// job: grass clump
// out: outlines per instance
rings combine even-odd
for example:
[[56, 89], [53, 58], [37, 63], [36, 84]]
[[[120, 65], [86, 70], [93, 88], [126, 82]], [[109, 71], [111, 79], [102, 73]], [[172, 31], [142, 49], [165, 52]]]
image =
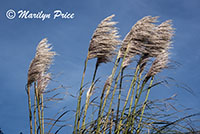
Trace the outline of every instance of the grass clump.
[[[187, 132], [191, 133], [199, 131], [185, 124], [185, 122], [195, 116], [199, 116], [199, 113], [192, 114], [182, 117], [175, 117], [180, 113], [171, 105], [177, 112], [165, 112], [166, 110], [165, 104], [174, 100], [174, 96], [161, 100], [149, 100], [150, 91], [155, 87], [165, 82], [165, 80], [157, 80], [157, 74], [168, 68], [170, 61], [169, 57], [172, 46], [172, 38], [174, 34], [174, 29], [172, 26], [172, 22], [170, 19], [159, 24], [158, 17], [146, 16], [135, 23], [122, 41], [121, 42], [117, 27], [115, 26], [118, 22], [112, 21], [115, 15], [111, 15], [100, 22], [95, 31], [91, 39], [87, 56], [85, 60], [81, 83], [79, 90], [79, 94], [77, 98], [77, 107], [75, 113], [75, 117], [73, 129], [73, 134], [92, 133], [113, 133], [117, 134], [124, 133], [124, 134], [131, 133], [182, 133]], [[35, 57], [31, 63], [28, 73], [27, 91], [29, 108], [30, 132], [32, 134], [33, 129], [32, 122], [32, 113], [30, 89], [33, 82], [34, 84], [34, 122], [35, 134], [37, 133], [37, 124], [40, 134], [44, 134], [44, 104], [43, 93], [49, 82], [51, 75], [48, 70], [56, 53], [52, 51], [45, 38], [39, 43]], [[115, 56], [114, 66], [106, 81], [101, 85], [97, 87], [99, 79], [96, 79], [97, 70], [99, 69], [100, 64], [112, 62]], [[86, 74], [88, 60], [96, 58], [95, 68], [90, 85], [87, 91], [84, 104], [82, 104], [84, 91], [84, 81]], [[57, 118], [48, 132], [49, 134], [51, 132], [52, 128], [68, 111], [65, 111]], [[96, 97], [95, 91], [98, 87], [101, 94]], [[64, 125], [63, 125], [54, 133], [57, 133]], [[94, 112], [91, 112], [90, 106], [92, 107]], [[90, 115], [92, 115], [92, 119], [89, 121]], [[37, 112], [38, 117], [35, 116]], [[36, 122], [37, 118], [39, 123]], [[129, 68], [135, 68], [130, 70]]]

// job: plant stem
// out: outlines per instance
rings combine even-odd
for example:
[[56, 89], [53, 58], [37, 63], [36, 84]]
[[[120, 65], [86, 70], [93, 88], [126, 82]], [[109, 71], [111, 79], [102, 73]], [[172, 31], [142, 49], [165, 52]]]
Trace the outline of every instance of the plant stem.
[[42, 134], [44, 134], [44, 106], [43, 97], [43, 93], [41, 93], [41, 113], [42, 127]]
[[[121, 125], [122, 123], [122, 118], [123, 118], [127, 103], [128, 103], [129, 96], [131, 91], [132, 87], [136, 87], [135, 86], [135, 85], [137, 78], [137, 74], [139, 69], [139, 65], [137, 65], [134, 76], [131, 83], [130, 88], [129, 88], [127, 96], [125, 101], [121, 115], [119, 124], [117, 130], [117, 134], [119, 134]], [[132, 94], [134, 92], [134, 88], [133, 89]]]
[[[133, 102], [134, 98], [134, 94], [136, 82], [133, 87], [133, 91], [132, 91], [130, 104], [129, 109], [128, 116], [127, 117], [129, 118], [127, 123], [125, 133], [127, 132], [129, 127], [130, 127], [131, 121], [131, 120], [130, 116]], [[136, 94], [137, 96], [138, 92], [140, 85], [142, 72], [140, 72], [138, 78], [137, 88], [136, 90]]]
[[[112, 98], [111, 99], [109, 108], [108, 113], [106, 118], [105, 127], [106, 129], [107, 121], [108, 120], [111, 110], [111, 108], [114, 97], [116, 91], [117, 85], [119, 78], [121, 72], [123, 68], [123, 63], [127, 54], [129, 50], [129, 46], [128, 44], [126, 51], [122, 60], [121, 66], [120, 67], [119, 72], [117, 76], [117, 79], [115, 81], [114, 90], [113, 91]], [[110, 85], [109, 89], [111, 87]], [[104, 132], [105, 134], [105, 131]]]
[[[81, 128], [82, 128], [83, 131], [85, 128], [85, 122], [86, 116], [90, 101], [91, 93], [89, 93], [89, 94], [86, 98], [85, 106], [84, 110], [84, 114]], [[94, 86], [94, 83], [97, 71], [99, 65], [97, 60], [95, 67], [95, 70], [93, 76], [92, 83], [90, 88], [92, 88], [89, 90], [93, 90]]]
[[34, 134], [37, 134], [37, 124], [36, 111], [37, 106], [35, 105], [37, 105], [36, 100], [36, 96], [34, 94]]
[[[120, 60], [119, 55], [118, 55], [115, 62], [112, 72], [111, 76], [110, 83], [108, 86], [108, 87], [104, 101], [104, 103], [103, 100], [103, 96], [100, 103], [99, 113], [100, 112], [98, 117], [97, 126], [96, 132], [99, 133], [100, 133], [100, 122], [103, 116], [104, 109], [106, 104], [107, 99], [110, 91], [112, 82], [114, 77], [114, 75], [118, 66]], [[103, 104], [103, 108], [102, 106], [102, 102]], [[107, 85], [105, 88], [106, 90]], [[101, 111], [101, 106], [102, 108], [102, 109]]]
[[109, 116], [111, 111], [112, 102], [114, 98], [114, 96], [116, 91], [117, 85], [120, 75], [122, 68], [121, 70], [122, 65], [120, 68], [119, 74], [118, 72], [117, 78], [115, 82], [114, 89], [112, 93], [113, 93], [111, 99], [108, 112], [106, 117], [106, 121], [104, 125], [104, 132], [103, 133], [105, 134], [106, 127], [108, 123]]
[[[115, 84], [112, 96], [110, 103], [110, 104], [106, 120], [109, 120], [108, 119], [111, 109], [112, 103], [115, 93], [117, 86], [117, 85], [119, 78], [120, 75], [119, 75], [121, 72], [123, 67], [123, 63], [126, 56], [129, 50], [130, 44], [129, 45], [128, 43], [127, 48], [124, 54], [121, 65], [119, 71], [117, 78], [115, 81]], [[115, 73], [118, 66], [120, 59], [119, 54], [119, 52], [115, 62], [115, 66], [113, 68], [111, 76], [111, 83], [112, 83], [114, 76]], [[100, 120], [103, 116], [103, 114], [107, 99], [111, 88], [111, 84], [110, 84], [107, 90], [103, 106], [101, 115]], [[99, 127], [97, 125], [97, 131], [99, 131]], [[104, 126], [106, 126], [107, 121], [106, 122]], [[104, 130], [106, 129], [105, 127]], [[105, 134], [105, 131], [104, 132]]]
[[144, 103], [143, 102], [142, 110], [139, 122], [137, 131], [139, 134], [139, 128], [140, 130], [141, 123], [143, 116], [145, 108], [146, 107], [148, 98], [150, 91], [154, 78], [154, 76], [153, 76], [150, 82], [150, 84], [148, 88], [147, 92]]
[[117, 110], [116, 118], [115, 125], [115, 131], [117, 128], [118, 119], [119, 113], [120, 103], [121, 95], [122, 85], [123, 77], [123, 73], [125, 68], [123, 68], [121, 72], [120, 80], [119, 91], [118, 99]]
[[[100, 103], [98, 115], [97, 127], [98, 129], [98, 125], [100, 129], [100, 125], [101, 117], [100, 119], [101, 114], [101, 110], [103, 103], [103, 99], [105, 91], [109, 83], [105, 83], [104, 87], [103, 88], [100, 100]], [[97, 133], [99, 133], [98, 131]], [[109, 79], [109, 78], [108, 77], [108, 79]]]
[[114, 117], [114, 109], [112, 109], [110, 122], [111, 126], [110, 124], [110, 130], [109, 134], [112, 134], [112, 130]]
[[84, 70], [82, 76], [81, 85], [79, 90], [79, 94], [77, 106], [75, 118], [74, 127], [73, 133], [76, 134], [77, 132], [75, 131], [79, 131], [80, 119], [80, 114], [81, 100], [82, 94], [83, 92], [82, 91], [84, 80], [86, 70], [88, 61], [88, 54], [84, 64]]
[[93, 76], [92, 83], [94, 83], [96, 75], [99, 65], [98, 60], [96, 61], [95, 70]]
[[[132, 123], [131, 131], [133, 132], [135, 118], [136, 110], [137, 105], [139, 101], [141, 95], [144, 87], [148, 81], [150, 79], [148, 78], [149, 79], [144, 79], [144, 80], [141, 87], [140, 92], [138, 87], [137, 89], [137, 92], [135, 97], [135, 101], [134, 108], [132, 114], [133, 118], [132, 116], [133, 119], [131, 125]], [[139, 92], [139, 93], [138, 94], [138, 92]]]
[[37, 89], [36, 82], [34, 83], [35, 93], [35, 94], [37, 102], [38, 118], [39, 122], [40, 134], [42, 134], [42, 130], [41, 117], [40, 104], [40, 96], [39, 98], [40, 95]]
[[31, 102], [30, 89], [30, 85], [27, 85], [27, 88], [28, 100], [29, 113], [29, 117], [30, 129], [30, 134], [32, 134], [32, 128], [33, 130], [32, 125], [32, 117], [31, 106]]

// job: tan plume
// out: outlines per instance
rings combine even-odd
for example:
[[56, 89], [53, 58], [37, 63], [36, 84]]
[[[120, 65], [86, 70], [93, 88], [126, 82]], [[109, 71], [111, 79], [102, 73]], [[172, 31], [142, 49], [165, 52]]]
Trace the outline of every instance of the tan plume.
[[161, 53], [166, 50], [167, 50], [171, 47], [171, 43], [172, 37], [174, 33], [174, 28], [172, 28], [172, 21], [170, 20], [168, 20], [164, 22], [159, 25], [156, 25], [155, 22], [157, 22], [157, 17], [146, 16], [140, 20], [134, 25], [129, 33], [128, 33], [123, 41], [122, 45], [120, 49], [120, 57], [123, 57], [128, 45], [129, 45], [129, 50], [123, 64], [123, 68], [124, 67], [128, 66], [131, 62], [133, 57], [137, 55], [140, 55], [141, 57], [145, 55], [146, 58], [144, 59], [148, 59], [148, 57], [157, 57]]
[[90, 42], [88, 57], [88, 59], [98, 58], [98, 64], [102, 63], [111, 62], [113, 57], [116, 53], [117, 44], [118, 45], [120, 44], [118, 32], [117, 28], [113, 25], [115, 25], [118, 23], [113, 21], [112, 22], [112, 18], [116, 15], [111, 15], [103, 20], [98, 26], [95, 31]]
[[157, 17], [146, 16], [140, 20], [134, 25], [130, 31], [126, 36], [123, 41], [119, 52], [121, 58], [124, 57], [127, 48], [129, 45], [129, 51], [128, 49], [127, 55], [123, 64], [123, 67], [127, 66], [131, 63], [131, 59], [136, 55], [141, 55], [147, 52], [145, 48], [145, 44], [148, 43], [149, 38], [151, 37], [154, 32], [155, 34], [155, 29], [156, 25], [153, 23], [157, 22]]
[[155, 75], [160, 72], [164, 69], [167, 68], [168, 60], [169, 53], [166, 51], [164, 51], [158, 55], [154, 61], [150, 69], [149, 70], [149, 71], [146, 76], [146, 78], [150, 78], [150, 77]]
[[53, 58], [56, 54], [55, 52], [51, 51], [52, 49], [53, 48], [49, 46], [51, 45], [47, 43], [47, 39], [46, 38], [41, 41], [40, 42], [37, 47], [36, 52], [36, 54], [30, 65], [28, 72], [28, 80], [27, 84], [30, 85], [34, 82], [38, 80], [38, 79], [42, 79], [40, 77], [43, 75], [47, 76], [46, 75], [48, 74], [46, 74], [51, 64], [52, 64]]

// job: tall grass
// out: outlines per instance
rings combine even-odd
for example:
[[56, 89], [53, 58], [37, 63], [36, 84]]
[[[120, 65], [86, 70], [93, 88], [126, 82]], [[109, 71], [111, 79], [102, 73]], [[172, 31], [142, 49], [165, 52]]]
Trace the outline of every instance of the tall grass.
[[27, 83], [28, 91], [27, 89], [29, 101], [29, 112], [30, 124], [31, 130], [30, 128], [30, 133], [32, 133], [32, 122], [31, 103], [30, 88], [33, 82], [34, 84], [34, 127], [34, 133], [36, 134], [37, 132], [37, 125], [36, 110], [37, 110], [39, 126], [38, 126], [40, 134], [44, 134], [44, 104], [43, 93], [47, 86], [50, 79], [51, 79], [51, 74], [47, 72], [49, 68], [52, 63], [53, 58], [56, 53], [52, 51], [51, 50], [50, 44], [47, 44], [47, 39], [45, 38], [39, 43], [37, 47], [36, 54], [30, 65], [28, 72], [28, 79]]
[[[113, 21], [114, 15], [112, 15], [102, 20], [96, 29], [91, 39], [86, 59], [84, 63], [84, 68], [82, 76], [81, 83], [79, 90], [79, 94], [77, 98], [77, 104], [73, 129], [73, 134], [92, 133], [113, 133], [117, 134], [138, 133], [168, 133], [191, 132], [194, 130], [183, 123], [185, 120], [190, 119], [194, 116], [198, 116], [199, 113], [185, 116], [175, 120], [173, 116], [179, 113], [169, 113], [164, 112], [166, 108], [164, 105], [168, 101], [174, 100], [172, 97], [162, 100], [150, 100], [149, 96], [152, 89], [165, 81], [157, 80], [157, 74], [168, 68], [169, 62], [170, 49], [172, 48], [172, 38], [174, 34], [174, 29], [172, 26], [172, 21], [168, 20], [159, 24], [158, 17], [146, 16], [135, 23], [122, 41], [120, 41], [118, 31], [116, 27], [117, 22]], [[50, 45], [48, 44], [46, 39], [43, 39], [38, 45], [35, 58], [31, 62], [28, 74], [27, 90], [28, 98], [29, 113], [30, 133], [33, 134], [32, 117], [31, 96], [30, 92], [32, 83], [34, 83], [34, 106], [33, 110], [34, 124], [34, 133], [36, 134], [38, 129], [40, 134], [44, 134], [45, 130], [44, 111], [44, 93], [51, 76], [48, 70], [52, 62], [55, 52], [51, 51]], [[112, 62], [115, 57], [114, 64], [112, 70], [107, 79], [102, 85], [98, 85], [96, 78], [100, 64]], [[86, 71], [88, 60], [96, 58], [95, 68], [88, 90], [84, 83], [85, 76], [88, 76]], [[68, 111], [64, 111], [52, 124], [52, 126], [47, 133], [51, 133], [52, 129], [55, 125]], [[66, 125], [62, 125], [55, 133], [57, 133]], [[93, 103], [93, 110], [98, 112], [91, 112], [90, 107]], [[86, 91], [86, 97], [83, 97], [84, 91]], [[95, 93], [101, 92], [100, 96]], [[126, 68], [135, 68], [130, 70]], [[81, 101], [85, 102], [83, 105]], [[37, 112], [38, 117], [35, 116]], [[97, 92], [94, 91], [98, 88]], [[93, 118], [89, 121], [91, 117]]]

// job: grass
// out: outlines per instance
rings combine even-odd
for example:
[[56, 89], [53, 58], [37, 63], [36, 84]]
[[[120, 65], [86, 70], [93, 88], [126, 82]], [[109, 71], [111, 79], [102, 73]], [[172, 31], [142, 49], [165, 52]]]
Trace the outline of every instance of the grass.
[[[165, 104], [173, 100], [173, 97], [161, 100], [152, 100], [149, 98], [150, 90], [163, 83], [161, 79], [160, 82], [156, 82], [157, 74], [168, 68], [170, 51], [174, 29], [172, 26], [172, 22], [168, 20], [160, 24], [156, 24], [158, 17], [147, 16], [138, 21], [130, 30], [122, 41], [119, 40], [118, 30], [115, 26], [117, 23], [113, 21], [114, 15], [111, 15], [100, 22], [95, 31], [91, 39], [86, 59], [85, 60], [78, 97], [76, 97], [77, 101], [77, 105], [74, 116], [73, 134], [94, 133], [114, 134], [141, 133], [174, 133], [197, 132], [199, 129], [191, 127], [186, 122], [194, 117], [199, 116], [199, 113], [190, 114], [183, 117], [176, 117], [181, 112], [175, 112], [172, 110], [166, 112]], [[45, 133], [59, 133], [61, 129], [68, 125], [65, 123], [62, 125], [57, 125], [61, 120], [71, 110], [64, 110], [55, 117], [45, 126], [45, 94], [48, 83], [51, 79], [49, 71], [55, 52], [51, 51], [50, 45], [47, 44], [47, 40], [43, 39], [39, 44], [37, 48], [36, 55], [32, 61], [28, 73], [27, 91], [28, 99], [30, 132], [30, 134]], [[113, 61], [115, 57], [115, 61], [111, 73], [105, 82], [98, 84], [99, 79], [96, 79], [98, 69], [100, 69], [100, 64], [106, 64]], [[85, 97], [82, 96], [85, 95], [83, 88], [88, 88], [84, 86], [84, 80], [87, 75], [86, 71], [89, 60], [96, 58], [95, 69]], [[30, 93], [32, 83], [34, 83], [34, 94], [31, 96], [31, 91]], [[58, 94], [54, 94], [49, 100], [60, 100], [55, 98]], [[32, 117], [32, 109], [33, 110], [34, 128], [33, 132]], [[31, 97], [34, 97], [34, 107], [31, 106], [32, 102]], [[95, 91], [97, 87], [101, 93], [100, 95]], [[134, 69], [127, 71], [127, 68], [132, 68], [136, 65]], [[174, 108], [173, 104], [169, 104]], [[57, 126], [57, 130], [53, 129]], [[126, 77], [127, 72], [129, 77]], [[135, 59], [133, 63], [133, 58]], [[67, 122], [66, 120], [62, 122]]]

